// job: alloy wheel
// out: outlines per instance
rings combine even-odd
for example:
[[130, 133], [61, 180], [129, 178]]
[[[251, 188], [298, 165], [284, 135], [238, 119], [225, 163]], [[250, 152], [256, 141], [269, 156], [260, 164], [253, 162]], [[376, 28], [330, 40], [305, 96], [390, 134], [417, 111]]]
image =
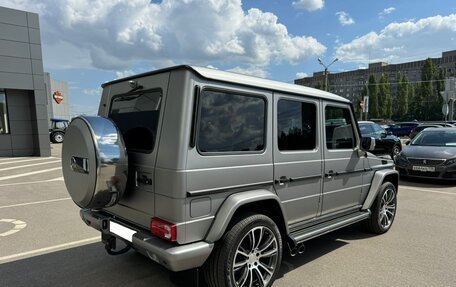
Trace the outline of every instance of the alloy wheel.
[[396, 209], [396, 205], [395, 201], [396, 195], [394, 190], [389, 188], [390, 189], [386, 189], [382, 197], [380, 205], [379, 218], [379, 222], [382, 227], [382, 228], [387, 229], [390, 227], [393, 221], [395, 214]]
[[393, 148], [392, 153], [393, 157], [392, 159], [393, 159], [399, 154], [401, 150], [400, 150], [399, 146], [395, 145]]
[[264, 226], [259, 226], [250, 230], [242, 239], [237, 247], [233, 262], [232, 271], [232, 276], [236, 286], [242, 287], [247, 286], [249, 287], [258, 286], [262, 287], [267, 286], [275, 271], [278, 261], [278, 242], [276, 237], [270, 229]]

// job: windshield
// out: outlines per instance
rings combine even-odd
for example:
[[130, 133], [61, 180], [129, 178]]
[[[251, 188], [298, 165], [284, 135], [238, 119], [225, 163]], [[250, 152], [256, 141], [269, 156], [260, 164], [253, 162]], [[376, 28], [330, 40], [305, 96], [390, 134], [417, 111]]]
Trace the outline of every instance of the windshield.
[[444, 130], [437, 130], [431, 129], [433, 130], [424, 130], [412, 141], [411, 145], [424, 146], [456, 146], [456, 131]]
[[359, 124], [359, 126], [361, 133], [363, 136], [373, 134], [374, 132], [374, 131], [373, 127], [369, 124]]
[[386, 133], [385, 129], [383, 129], [380, 125], [373, 123], [360, 123], [359, 126], [361, 133], [363, 136], [375, 134], [379, 134]]

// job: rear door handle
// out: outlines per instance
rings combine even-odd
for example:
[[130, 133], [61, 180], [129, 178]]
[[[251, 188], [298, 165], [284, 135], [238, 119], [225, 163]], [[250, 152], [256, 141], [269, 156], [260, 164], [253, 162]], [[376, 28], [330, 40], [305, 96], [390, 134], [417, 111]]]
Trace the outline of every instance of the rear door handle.
[[329, 179], [336, 175], [336, 174], [333, 170], [329, 170], [327, 174], [326, 175], [327, 178]]
[[290, 182], [292, 180], [290, 179], [285, 176], [281, 176], [280, 178], [275, 180], [275, 184], [279, 184], [281, 186], [285, 184], [286, 182]]

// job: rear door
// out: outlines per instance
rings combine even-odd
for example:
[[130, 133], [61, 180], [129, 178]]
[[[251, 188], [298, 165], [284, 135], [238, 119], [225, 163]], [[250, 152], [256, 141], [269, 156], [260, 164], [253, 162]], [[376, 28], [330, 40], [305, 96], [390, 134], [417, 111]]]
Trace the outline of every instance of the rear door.
[[106, 210], [129, 221], [137, 223], [148, 229], [151, 217], [155, 215], [154, 177], [158, 146], [163, 115], [163, 109], [166, 99], [169, 77], [169, 72], [135, 79], [137, 88], [132, 89], [128, 81], [118, 82], [104, 88], [102, 100], [105, 104], [100, 107], [99, 114], [109, 118], [113, 120], [123, 136], [128, 154], [129, 174], [127, 190], [118, 204]]
[[358, 153], [359, 137], [354, 127], [355, 123], [349, 104], [327, 102], [323, 102], [323, 106], [325, 126], [324, 138], [325, 142], [324, 147], [324, 172], [325, 176], [323, 185], [323, 203], [321, 213], [323, 215], [346, 211], [353, 209], [359, 208], [362, 188], [362, 178], [364, 171], [364, 163], [365, 157], [361, 157]]
[[319, 209], [322, 185], [322, 152], [320, 140], [321, 132], [319, 128], [321, 119], [319, 112], [319, 100], [278, 94], [274, 94], [274, 167], [275, 189], [282, 202], [289, 225], [316, 217]]

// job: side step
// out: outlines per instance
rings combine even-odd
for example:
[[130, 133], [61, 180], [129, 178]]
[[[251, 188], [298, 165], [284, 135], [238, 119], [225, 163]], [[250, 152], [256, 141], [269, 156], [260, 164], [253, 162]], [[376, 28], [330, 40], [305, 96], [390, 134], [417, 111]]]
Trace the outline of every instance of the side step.
[[289, 235], [290, 239], [296, 244], [312, 239], [319, 236], [336, 230], [347, 226], [357, 222], [361, 221], [370, 217], [371, 213], [368, 209], [367, 211], [358, 212], [338, 218], [328, 221], [321, 223], [317, 225], [300, 230], [294, 232]]

